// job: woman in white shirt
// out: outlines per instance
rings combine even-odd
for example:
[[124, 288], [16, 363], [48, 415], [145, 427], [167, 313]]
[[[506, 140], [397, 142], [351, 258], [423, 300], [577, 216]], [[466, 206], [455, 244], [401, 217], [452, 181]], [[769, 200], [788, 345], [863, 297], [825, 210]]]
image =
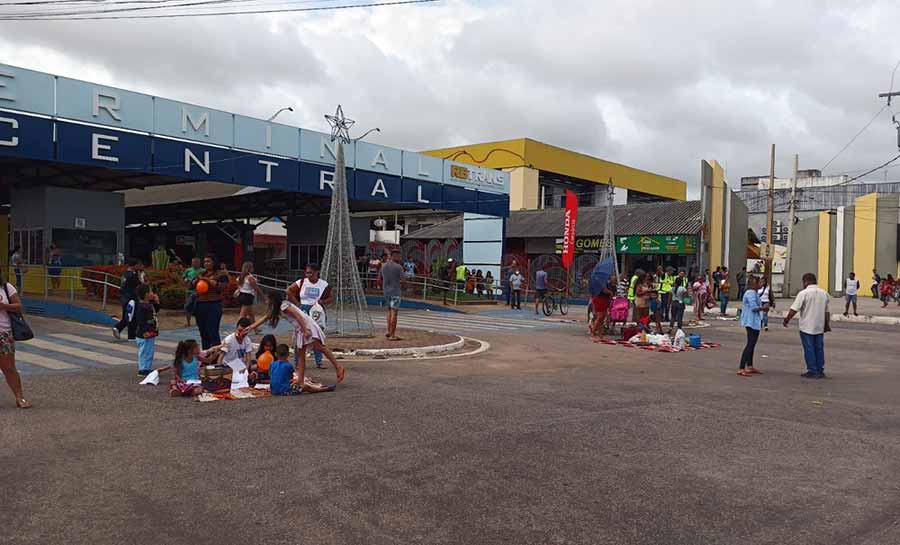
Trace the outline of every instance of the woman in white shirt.
[[9, 312], [22, 313], [22, 305], [15, 286], [0, 278], [0, 282], [4, 287], [0, 292], [0, 368], [14, 396], [16, 405], [19, 409], [26, 409], [31, 408], [32, 404], [23, 398], [21, 379], [15, 364], [15, 341], [13, 337]]
[[241, 305], [239, 318], [247, 317], [254, 322], [253, 306], [255, 302], [256, 295], [262, 296], [257, 280], [253, 274], [254, 267], [252, 262], [247, 261], [243, 263], [240, 275], [238, 279], [238, 291], [237, 295], [238, 303]]
[[762, 312], [762, 319], [761, 323], [763, 326], [765, 331], [768, 331], [769, 309], [774, 307], [774, 302], [771, 297], [770, 288], [766, 278], [762, 277], [759, 281], [759, 286], [757, 290], [764, 309]]
[[296, 384], [305, 385], [306, 354], [307, 350], [313, 350], [324, 354], [335, 369], [336, 377], [336, 383], [341, 383], [345, 378], [346, 370], [336, 359], [333, 353], [325, 344], [325, 334], [319, 326], [312, 318], [291, 302], [285, 301], [279, 293], [275, 292], [268, 297], [269, 307], [267, 315], [261, 318], [251, 325], [250, 329], [256, 329], [267, 323], [270, 327], [275, 328], [282, 317], [287, 320], [293, 325], [293, 334], [292, 339], [296, 356], [297, 364], [295, 371]]

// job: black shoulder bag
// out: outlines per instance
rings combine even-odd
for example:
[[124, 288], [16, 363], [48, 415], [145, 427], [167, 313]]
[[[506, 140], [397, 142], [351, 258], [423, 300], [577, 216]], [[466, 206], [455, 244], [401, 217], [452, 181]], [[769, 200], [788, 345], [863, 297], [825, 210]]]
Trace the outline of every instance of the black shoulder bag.
[[[34, 338], [33, 332], [21, 313], [17, 312], [7, 311], [10, 321], [12, 334], [15, 341], [27, 341]], [[9, 283], [5, 283], [3, 289], [6, 295], [7, 303], [11, 303], [11, 301], [7, 287]]]

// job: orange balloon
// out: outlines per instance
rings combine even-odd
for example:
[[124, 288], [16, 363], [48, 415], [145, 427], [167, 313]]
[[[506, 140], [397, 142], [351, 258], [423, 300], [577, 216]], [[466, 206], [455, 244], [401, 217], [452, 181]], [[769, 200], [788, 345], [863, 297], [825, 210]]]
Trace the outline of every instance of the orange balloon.
[[257, 365], [261, 371], [268, 372], [270, 367], [274, 360], [274, 357], [271, 352], [266, 351], [257, 358]]
[[209, 283], [204, 280], [199, 280], [196, 286], [196, 290], [198, 294], [204, 294], [208, 292], [209, 288]]

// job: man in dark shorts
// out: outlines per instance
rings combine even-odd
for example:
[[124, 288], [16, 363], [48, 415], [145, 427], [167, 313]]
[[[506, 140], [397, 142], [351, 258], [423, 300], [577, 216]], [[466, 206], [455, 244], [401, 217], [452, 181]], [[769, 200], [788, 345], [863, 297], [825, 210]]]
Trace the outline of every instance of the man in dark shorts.
[[535, 314], [538, 314], [538, 310], [539, 304], [548, 291], [546, 266], [536, 272], [535, 283], [536, 296], [535, 297]]
[[398, 313], [401, 303], [401, 285], [404, 272], [402, 265], [400, 263], [401, 259], [399, 250], [395, 250], [391, 252], [390, 259], [385, 262], [381, 269], [381, 274], [383, 290], [387, 312], [387, 331], [385, 336], [392, 341], [396, 341], [400, 340], [396, 333]]

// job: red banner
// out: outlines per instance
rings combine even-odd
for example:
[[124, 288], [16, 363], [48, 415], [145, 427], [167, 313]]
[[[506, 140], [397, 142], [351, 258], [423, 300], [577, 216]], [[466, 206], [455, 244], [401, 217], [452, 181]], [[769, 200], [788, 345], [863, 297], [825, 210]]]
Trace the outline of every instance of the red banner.
[[566, 190], [566, 202], [564, 222], [562, 262], [564, 267], [569, 271], [574, 259], [574, 255], [576, 231], [576, 225], [578, 210], [578, 197], [572, 190]]

